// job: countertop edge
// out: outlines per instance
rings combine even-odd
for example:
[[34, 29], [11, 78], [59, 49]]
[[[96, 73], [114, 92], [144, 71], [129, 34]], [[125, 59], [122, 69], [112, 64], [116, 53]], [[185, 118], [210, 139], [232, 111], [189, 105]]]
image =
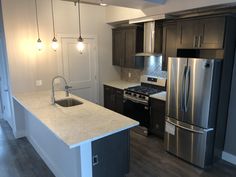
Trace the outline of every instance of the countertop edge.
[[58, 136], [44, 123], [32, 112], [23, 104], [22, 105], [21, 101], [14, 95], [11, 97], [19, 104], [28, 112], [31, 114], [41, 123], [54, 135], [55, 135], [55, 137], [70, 149], [73, 149], [78, 147], [84, 144], [92, 142], [97, 140], [111, 135], [122, 131], [127, 130], [139, 125], [139, 123], [133, 124], [135, 125], [130, 125], [126, 127], [119, 129], [116, 130], [102, 135], [103, 136], [98, 136], [91, 139], [85, 140], [80, 142], [76, 144], [68, 144], [62, 139]]

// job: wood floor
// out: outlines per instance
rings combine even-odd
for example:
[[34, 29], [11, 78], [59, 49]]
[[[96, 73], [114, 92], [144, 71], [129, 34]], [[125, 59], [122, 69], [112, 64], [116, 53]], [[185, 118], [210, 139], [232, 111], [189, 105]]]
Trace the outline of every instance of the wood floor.
[[54, 176], [40, 157], [33, 148], [26, 138], [16, 139], [15, 140], [11, 129], [9, 126], [5, 121], [1, 120], [0, 121], [0, 177], [54, 177]]
[[[236, 167], [225, 162], [220, 161], [210, 168], [204, 171], [186, 163], [165, 152], [164, 149], [162, 140], [155, 137], [145, 137], [137, 134], [131, 131], [131, 157], [130, 174], [127, 175], [127, 177], [236, 177]], [[11, 130], [8, 124], [4, 121], [0, 119], [0, 177], [55, 177], [33, 148], [26, 138], [15, 140]]]
[[131, 131], [131, 157], [130, 174], [126, 177], [236, 177], [236, 167], [226, 162], [222, 161], [217, 162], [213, 166], [206, 170], [202, 170], [191, 165], [175, 157], [164, 151], [164, 147], [163, 140], [152, 136], [148, 138], [137, 134]]

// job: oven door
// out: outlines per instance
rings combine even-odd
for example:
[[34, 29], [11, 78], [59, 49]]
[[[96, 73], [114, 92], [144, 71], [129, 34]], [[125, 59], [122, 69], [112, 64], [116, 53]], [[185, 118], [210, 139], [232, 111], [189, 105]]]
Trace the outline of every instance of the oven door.
[[145, 126], [143, 127], [149, 128], [150, 117], [149, 106], [148, 104], [145, 104], [136, 100], [133, 100], [128, 98], [124, 98], [124, 115], [133, 119], [139, 122], [140, 124], [140, 126]]

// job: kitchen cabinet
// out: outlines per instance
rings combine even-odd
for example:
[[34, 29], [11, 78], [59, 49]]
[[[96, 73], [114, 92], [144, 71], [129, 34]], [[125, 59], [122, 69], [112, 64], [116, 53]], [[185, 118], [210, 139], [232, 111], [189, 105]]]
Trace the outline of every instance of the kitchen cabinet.
[[150, 113], [150, 130], [149, 130], [151, 133], [156, 135], [162, 138], [164, 138], [165, 126], [165, 101], [159, 100], [160, 99], [151, 98], [150, 103], [150, 108], [151, 106]]
[[177, 55], [177, 48], [176, 44], [177, 34], [177, 24], [175, 23], [165, 23], [167, 24], [163, 24], [163, 39], [162, 56], [162, 70], [167, 70], [168, 58], [169, 57], [176, 57]]
[[105, 107], [118, 113], [123, 114], [123, 90], [122, 90], [108, 86], [104, 85], [104, 107]]
[[113, 65], [122, 66], [124, 65], [125, 52], [123, 51], [125, 51], [125, 47], [124, 43], [125, 39], [125, 31], [123, 30], [113, 30]]
[[117, 133], [107, 137], [100, 139], [96, 141], [92, 142], [92, 149], [93, 173], [93, 177], [124, 177], [129, 171], [129, 162], [130, 156], [129, 149], [130, 151], [129, 145], [130, 141], [129, 140], [129, 131], [123, 131], [118, 133]]
[[154, 43], [155, 41], [154, 48], [154, 53], [156, 53], [161, 54], [162, 52], [163, 43], [162, 45], [163, 37], [163, 22], [157, 22], [156, 20], [155, 27], [155, 36], [154, 41], [155, 39]]
[[182, 20], [177, 23], [177, 48], [182, 49], [223, 49], [224, 37], [225, 21], [225, 17], [207, 17], [209, 18], [198, 19], [194, 19]]
[[139, 26], [130, 26], [126, 27], [121, 27], [113, 29], [113, 65], [129, 68], [143, 68], [144, 64], [144, 59], [141, 57], [135, 57], [135, 54], [143, 51], [143, 27]]

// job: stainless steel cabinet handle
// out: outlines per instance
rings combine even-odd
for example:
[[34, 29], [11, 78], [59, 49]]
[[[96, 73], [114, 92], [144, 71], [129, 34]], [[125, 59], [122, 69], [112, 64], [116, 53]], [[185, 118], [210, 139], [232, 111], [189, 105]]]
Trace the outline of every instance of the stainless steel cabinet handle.
[[193, 46], [193, 48], [199, 47], [197, 46], [198, 42], [198, 36], [194, 35]]
[[3, 91], [7, 92], [10, 90], [6, 89]]
[[202, 47], [201, 46], [202, 40], [202, 35], [199, 35], [198, 40], [198, 48]]

